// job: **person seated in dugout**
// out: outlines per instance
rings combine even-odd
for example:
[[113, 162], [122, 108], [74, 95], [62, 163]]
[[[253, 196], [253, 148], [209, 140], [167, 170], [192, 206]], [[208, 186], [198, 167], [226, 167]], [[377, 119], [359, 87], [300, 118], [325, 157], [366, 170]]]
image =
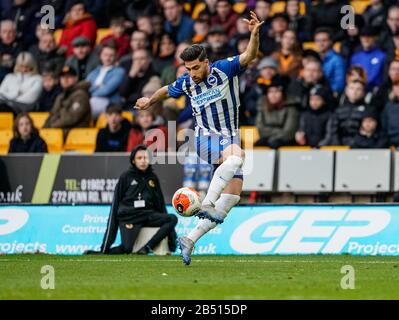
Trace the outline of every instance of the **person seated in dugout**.
[[[113, 201], [105, 235], [101, 247], [101, 252], [89, 251], [84, 252], [87, 254], [103, 253], [104, 254], [127, 254], [132, 253], [133, 248], [141, 227], [159, 227], [159, 229], [155, 234], [136, 254], [149, 254], [166, 237], [168, 237], [169, 250], [173, 253], [176, 249], [176, 237], [175, 227], [177, 223], [177, 216], [167, 213], [163, 195], [158, 178], [149, 163], [149, 153], [146, 146], [140, 144], [131, 152], [130, 159], [131, 167], [121, 175], [115, 188]], [[122, 244], [115, 247], [111, 247], [115, 240], [117, 233], [119, 227]]]

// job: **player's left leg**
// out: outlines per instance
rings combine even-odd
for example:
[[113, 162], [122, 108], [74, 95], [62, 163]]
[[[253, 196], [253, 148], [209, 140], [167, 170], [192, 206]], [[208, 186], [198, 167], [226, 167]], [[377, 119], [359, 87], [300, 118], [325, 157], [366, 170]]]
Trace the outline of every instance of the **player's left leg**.
[[[205, 218], [217, 223], [222, 223], [224, 219], [223, 212], [216, 208], [216, 203], [223, 191], [232, 182], [234, 177], [237, 177], [237, 174], [242, 176], [242, 170], [245, 154], [238, 144], [231, 144], [224, 149], [221, 153], [222, 157], [222, 163], [215, 171], [206, 196], [204, 200], [200, 212], [196, 215], [201, 218]], [[242, 181], [240, 189], [236, 186], [237, 182], [231, 184], [230, 188], [237, 189], [230, 192], [230, 191], [226, 194], [232, 194], [237, 196], [241, 193]]]

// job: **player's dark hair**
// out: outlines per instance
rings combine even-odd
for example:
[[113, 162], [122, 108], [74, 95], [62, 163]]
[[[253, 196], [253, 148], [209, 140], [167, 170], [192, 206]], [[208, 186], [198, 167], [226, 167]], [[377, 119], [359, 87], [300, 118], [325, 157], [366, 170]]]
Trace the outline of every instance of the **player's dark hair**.
[[207, 58], [207, 55], [206, 50], [203, 46], [196, 44], [195, 44], [188, 47], [181, 53], [180, 57], [183, 61], [187, 62], [188, 61], [193, 61], [197, 59], [202, 62], [203, 61]]

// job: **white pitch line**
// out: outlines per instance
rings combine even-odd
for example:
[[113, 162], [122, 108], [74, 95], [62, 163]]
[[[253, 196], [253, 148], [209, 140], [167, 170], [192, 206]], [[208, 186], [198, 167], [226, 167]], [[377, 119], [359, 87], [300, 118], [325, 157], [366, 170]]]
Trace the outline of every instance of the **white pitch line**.
[[[57, 259], [52, 261], [53, 263], [60, 262], [129, 262], [127, 263], [136, 262], [152, 262], [176, 262], [178, 259], [134, 259], [130, 260], [126, 259], [97, 259], [93, 260], [79, 259]], [[345, 263], [345, 261], [337, 260], [324, 260], [320, 261], [298, 260], [246, 260], [240, 259], [238, 260], [233, 260], [235, 262], [242, 263], [306, 263], [310, 263], [314, 264], [323, 263]], [[351, 263], [368, 264], [399, 264], [399, 260], [397, 261], [379, 261], [376, 260], [372, 261], [351, 261]], [[207, 263], [211, 262], [222, 263], [231, 262], [232, 260], [208, 259], [203, 259], [194, 257], [193, 258], [193, 262], [200, 263]], [[39, 260], [23, 259], [0, 259], [0, 262], [30, 262], [37, 261]]]

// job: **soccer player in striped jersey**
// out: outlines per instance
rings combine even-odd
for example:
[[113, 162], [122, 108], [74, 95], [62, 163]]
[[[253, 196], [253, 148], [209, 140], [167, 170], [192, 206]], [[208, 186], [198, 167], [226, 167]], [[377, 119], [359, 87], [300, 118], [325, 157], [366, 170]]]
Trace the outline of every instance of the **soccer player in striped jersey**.
[[191, 103], [195, 121], [196, 147], [198, 155], [203, 159], [216, 166], [208, 191], [197, 216], [202, 219], [194, 229], [187, 235], [178, 239], [184, 264], [189, 265], [195, 242], [206, 233], [222, 222], [230, 210], [239, 202], [243, 183], [242, 168], [245, 154], [240, 145], [238, 122], [238, 110], [240, 103], [239, 99], [238, 74], [257, 56], [259, 47], [259, 29], [263, 23], [259, 21], [255, 13], [251, 11], [249, 20], [245, 19], [251, 34], [247, 50], [240, 55], [210, 63], [207, 57], [205, 48], [200, 45], [193, 45], [185, 49], [180, 56], [183, 61], [188, 72], [183, 75], [173, 83], [160, 89], [150, 98], [141, 98], [137, 100], [135, 108], [140, 109], [147, 109], [166, 98], [170, 97], [177, 98], [185, 94]]

